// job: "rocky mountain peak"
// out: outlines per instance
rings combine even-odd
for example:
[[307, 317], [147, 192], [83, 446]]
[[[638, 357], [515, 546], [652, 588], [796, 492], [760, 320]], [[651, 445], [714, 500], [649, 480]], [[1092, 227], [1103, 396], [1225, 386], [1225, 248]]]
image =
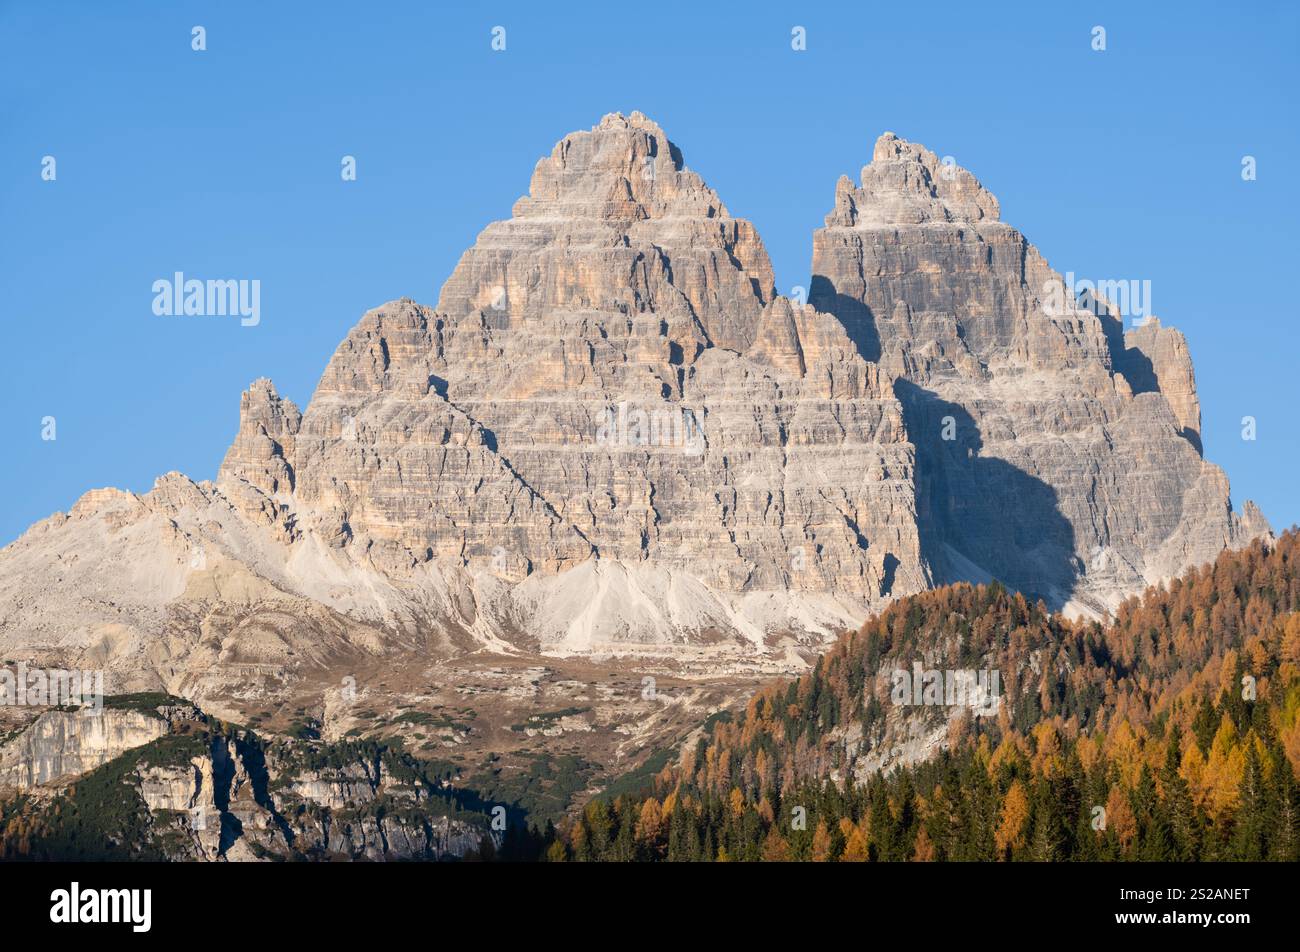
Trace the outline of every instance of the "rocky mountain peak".
[[847, 177], [842, 177], [837, 185], [835, 207], [826, 219], [827, 227], [852, 227], [860, 225], [917, 224], [932, 222], [986, 222], [999, 220], [1000, 210], [997, 199], [970, 173], [948, 156], [941, 158], [922, 145], [907, 141], [886, 131], [875, 143], [871, 163], [862, 169], [860, 187], [855, 188]]
[[[1110, 315], [1044, 307], [1044, 287], [1059, 278], [970, 173], [888, 132], [877, 141], [859, 187], [842, 178], [826, 226], [814, 235], [813, 276], [806, 305], [776, 296], [770, 260], [752, 224], [731, 214], [654, 121], [632, 112], [563, 137], [538, 164], [511, 217], [486, 226], [446, 280], [436, 308], [403, 297], [368, 311], [337, 348], [304, 412], [261, 378], [240, 396], [239, 428], [214, 485], [169, 475], [144, 497], [98, 495], [0, 551], [0, 646], [35, 653], [56, 644], [71, 661], [85, 656], [146, 686], [160, 679], [198, 693], [243, 683], [252, 662], [277, 677], [325, 652], [426, 652], [433, 659], [483, 649], [569, 655], [654, 657], [708, 669], [797, 664], [840, 628], [855, 625], [887, 601], [945, 580], [993, 578], [1059, 606], [1101, 615], [1122, 597], [1269, 530], [1255, 509], [1233, 514], [1225, 474], [1199, 456], [1199, 406], [1185, 341], [1155, 321], [1125, 336]], [[177, 654], [156, 660], [159, 632]]]
[[1164, 580], [1227, 545], [1237, 547], [1268, 531], [1264, 520], [1232, 512], [1225, 474], [1201, 458], [1199, 403], [1186, 342], [1178, 331], [1154, 321], [1125, 333], [1115, 311], [1054, 305], [1051, 292], [1065, 283], [1021, 232], [1000, 220], [997, 200], [967, 170], [889, 132], [877, 140], [858, 187], [841, 177], [826, 225], [815, 234], [810, 304], [839, 318], [861, 353], [894, 379], [910, 438], [917, 447], [918, 517], [924, 551], [937, 578], [979, 580], [992, 577], [1072, 611], [1100, 614], [1114, 607], [1124, 593]]
[[295, 439], [301, 425], [302, 415], [293, 401], [281, 397], [270, 379], [259, 378], [241, 395], [239, 430], [221, 465], [218, 476], [218, 484], [228, 484], [240, 480], [249, 483], [268, 495], [292, 491], [294, 482], [293, 469]]
[[539, 320], [552, 327], [570, 318], [656, 313], [669, 322], [676, 344], [691, 358], [698, 343], [743, 351], [753, 343], [763, 309], [774, 295], [774, 276], [768, 255], [751, 222], [732, 217], [715, 192], [684, 164], [682, 154], [655, 123], [639, 113], [608, 115], [592, 129], [568, 134], [535, 167], [528, 194], [516, 202], [510, 219], [489, 224], [466, 253], [442, 289], [437, 310], [456, 324], [466, 320], [496, 331]]
[[594, 128], [569, 134], [556, 144], [550, 155], [538, 161], [532, 177], [529, 194], [517, 202], [512, 213], [517, 218], [574, 217], [631, 221], [672, 216], [714, 218], [730, 217], [717, 195], [694, 173], [685, 168], [680, 150], [670, 140], [659, 125], [636, 111], [627, 117], [617, 113], [606, 115]]

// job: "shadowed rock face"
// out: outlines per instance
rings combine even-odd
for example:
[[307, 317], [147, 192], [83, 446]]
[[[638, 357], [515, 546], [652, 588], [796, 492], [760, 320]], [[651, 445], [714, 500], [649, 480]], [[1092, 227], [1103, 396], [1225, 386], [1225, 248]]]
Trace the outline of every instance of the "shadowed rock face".
[[1095, 611], [1113, 607], [1121, 597], [1269, 530], [1250, 504], [1242, 518], [1233, 513], [1223, 472], [1200, 457], [1199, 408], [1188, 350], [1181, 334], [1152, 320], [1124, 335], [1114, 309], [1059, 306], [1050, 293], [1062, 280], [1019, 232], [999, 220], [999, 203], [965, 170], [941, 163], [931, 151], [887, 133], [879, 139], [858, 187], [842, 177], [832, 210], [815, 236], [811, 304], [840, 318], [862, 353], [896, 379], [909, 436], [917, 448], [917, 489], [923, 549], [939, 580], [996, 577], [1059, 606]]
[[1157, 318], [1152, 317], [1123, 334], [1122, 349], [1112, 348], [1116, 370], [1123, 374], [1135, 393], [1155, 391], [1162, 394], [1172, 410], [1184, 436], [1201, 452], [1200, 425], [1200, 408], [1193, 369], [1185, 338], [1177, 329], [1162, 327]]
[[1155, 323], [1124, 336], [1117, 320], [1088, 311], [1044, 312], [1043, 287], [1056, 275], [1018, 232], [1000, 221], [997, 202], [972, 176], [889, 134], [881, 138], [859, 188], [843, 178], [825, 228], [816, 232], [811, 304], [800, 305], [774, 294], [771, 266], [751, 223], [732, 217], [656, 124], [636, 112], [565, 137], [538, 165], [510, 220], [490, 224], [460, 260], [433, 309], [404, 298], [369, 311], [336, 350], [303, 412], [260, 379], [241, 398], [239, 431], [213, 485], [169, 473], [146, 495], [96, 490], [0, 552], [0, 644], [26, 656], [105, 665], [123, 677], [111, 690], [158, 686], [197, 697], [237, 684], [249, 692], [285, 690], [292, 671], [325, 671], [347, 658], [453, 655], [480, 648], [653, 658], [722, 671], [744, 665], [787, 666], [887, 600], [950, 578], [994, 576], [1057, 604], [1092, 610], [1267, 529], [1258, 514], [1233, 515], [1223, 473], [1200, 458], [1195, 385], [1182, 336]]
[[488, 226], [445, 284], [436, 311], [404, 300], [369, 313], [332, 358], [297, 434], [295, 502], [330, 520], [321, 530], [335, 536], [343, 520], [356, 538], [348, 545], [377, 549], [387, 572], [401, 572], [430, 560], [448, 560], [515, 581], [534, 573], [561, 575], [590, 560], [629, 583], [628, 598], [647, 602], [666, 624], [657, 631], [642, 627], [613, 604], [584, 615], [580, 630], [543, 606], [555, 596], [567, 606], [576, 594], [534, 579], [527, 592], [555, 622], [538, 637], [581, 650], [588, 641], [671, 641], [738, 626], [702, 589], [734, 594], [809, 590], [864, 607], [881, 599], [886, 557], [906, 561], [902, 587], [913, 591], [926, 583], [916, 535], [911, 484], [912, 454], [890, 386], [858, 355], [833, 318], [773, 297], [770, 263], [749, 222], [732, 218], [653, 122], [637, 114], [607, 117], [596, 129], [567, 137], [536, 167], [529, 195], [516, 202], [513, 219]]
[[[770, 261], [750, 222], [733, 218], [655, 123], [634, 112], [565, 138], [538, 164], [510, 219], [488, 225], [445, 283], [436, 309], [403, 298], [368, 312], [334, 353], [308, 406], [301, 412], [261, 379], [241, 399], [241, 426], [214, 486], [168, 476], [148, 497], [109, 497], [11, 546], [2, 575], [28, 575], [58, 562], [51, 539], [117, 540], [114, 562], [148, 566], [160, 584], [129, 591], [108, 651], [139, 656], [150, 650], [132, 620], [141, 616], [164, 628], [208, 625], [210, 636], [168, 643], [167, 670], [208, 681], [216, 664], [286, 665], [306, 652], [324, 664], [340, 653], [388, 650], [391, 641], [449, 654], [484, 645], [568, 654], [630, 653], [724, 664], [788, 664], [889, 598], [919, 590], [931, 582], [917, 530], [913, 451], [891, 381], [862, 356], [834, 317], [774, 295]], [[77, 633], [70, 641], [28, 610], [26, 644], [61, 640], [73, 655], [102, 640], [103, 612], [89, 605], [89, 588], [122, 588], [107, 565], [98, 579], [75, 581]], [[200, 654], [210, 661], [202, 676], [191, 673]]]

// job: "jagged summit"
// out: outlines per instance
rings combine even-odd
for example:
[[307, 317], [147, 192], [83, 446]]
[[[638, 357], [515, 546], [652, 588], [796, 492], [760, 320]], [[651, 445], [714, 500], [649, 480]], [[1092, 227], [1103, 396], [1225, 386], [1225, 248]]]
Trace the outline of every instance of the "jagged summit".
[[1232, 511], [1225, 474], [1201, 458], [1199, 406], [1188, 348], [1182, 334], [1153, 320], [1124, 333], [1121, 313], [1112, 306], [1078, 307], [1059, 276], [1019, 231], [1000, 221], [998, 201], [969, 172], [887, 132], [876, 143], [858, 188], [842, 177], [825, 227], [815, 234], [811, 304], [840, 318], [861, 353], [894, 379], [917, 455], [919, 522], [927, 559], [939, 579], [995, 578], [1081, 611], [1103, 612], [1125, 593], [1168, 578], [1226, 546], [1238, 547], [1266, 530], [1253, 507], [1241, 517]]
[[228, 484], [244, 481], [269, 496], [291, 492], [294, 487], [293, 473], [288, 461], [294, 457], [294, 439], [301, 424], [301, 413], [293, 402], [280, 396], [269, 378], [259, 378], [241, 395], [239, 430], [219, 469], [218, 483]]
[[98, 491], [0, 551], [0, 643], [12, 655], [96, 661], [122, 679], [113, 690], [159, 686], [194, 697], [234, 690], [285, 691], [298, 672], [338, 657], [441, 658], [477, 650], [648, 659], [705, 673], [790, 667], [891, 599], [951, 578], [996, 578], [1059, 606], [1100, 614], [1121, 597], [1268, 530], [1252, 506], [1233, 514], [1225, 475], [1199, 455], [1199, 400], [1182, 335], [1155, 322], [1124, 334], [1110, 315], [1045, 309], [1045, 284], [1058, 277], [971, 174], [888, 132], [878, 140], [858, 187], [841, 178], [826, 225], [814, 235], [814, 277], [807, 305], [776, 295], [769, 256], [751, 223], [732, 216], [655, 123], [636, 112], [566, 136], [537, 165], [510, 218], [487, 225], [447, 279], [434, 308], [403, 297], [368, 311], [337, 348], [302, 411], [260, 379], [241, 396], [239, 429], [213, 484], [170, 475], [144, 496]]
[[442, 289], [436, 310], [457, 321], [471, 314], [492, 327], [541, 319], [551, 321], [610, 311], [633, 316], [653, 312], [670, 321], [675, 342], [692, 356], [698, 346], [715, 345], [742, 352], [752, 344], [761, 312], [775, 294], [771, 262], [751, 222], [731, 217], [715, 192], [683, 164], [681, 154], [657, 125], [635, 112], [629, 117], [612, 113], [590, 131], [570, 133], [534, 169], [529, 194], [517, 201], [510, 219], [489, 224], [466, 253]]
[[556, 144], [550, 156], [537, 161], [528, 192], [513, 208], [513, 217], [579, 216], [598, 219], [641, 219], [675, 214], [689, 217], [730, 218], [718, 196], [693, 172], [685, 168], [681, 153], [657, 124], [635, 111], [629, 118], [617, 113], [607, 115], [592, 130], [573, 132]]
[[862, 169], [859, 188], [845, 175], [837, 183], [834, 208], [826, 218], [826, 227], [848, 227], [907, 224], [998, 221], [1000, 216], [999, 202], [974, 176], [951, 159], [942, 160], [924, 146], [906, 141], [887, 131], [875, 143], [871, 163]]

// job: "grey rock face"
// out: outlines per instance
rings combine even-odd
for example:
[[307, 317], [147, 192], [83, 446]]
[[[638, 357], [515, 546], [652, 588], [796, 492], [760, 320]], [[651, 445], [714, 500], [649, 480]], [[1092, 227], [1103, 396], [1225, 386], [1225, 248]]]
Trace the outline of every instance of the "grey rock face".
[[1184, 436], [1200, 451], [1200, 407], [1190, 355], [1184, 336], [1174, 328], [1162, 327], [1158, 319], [1152, 317], [1123, 334], [1123, 354], [1113, 354], [1115, 370], [1122, 373], [1135, 393], [1155, 391], [1162, 394], [1172, 410]]
[[229, 484], [243, 481], [267, 496], [274, 497], [278, 494], [290, 495], [294, 488], [293, 461], [295, 457], [295, 438], [301, 425], [301, 414], [293, 402], [280, 397], [269, 379], [262, 378], [256, 381], [241, 395], [239, 431], [219, 470], [218, 483]]
[[[27, 793], [37, 809], [93, 771], [132, 751], [139, 761], [121, 782], [147, 813], [145, 835], [158, 844], [168, 859], [190, 861], [254, 861], [303, 857], [319, 859], [432, 860], [462, 857], [479, 846], [486, 835], [499, 847], [502, 838], [482, 816], [455, 816], [426, 781], [396, 778], [387, 760], [342, 746], [323, 748], [309, 742], [264, 744], [247, 734], [209, 736], [202, 732], [208, 717], [195, 708], [163, 707], [154, 712], [106, 709], [95, 715], [50, 710], [0, 748], [0, 794]], [[174, 732], [199, 733], [198, 753], [181, 755], [139, 749]]]
[[[698, 584], [727, 595], [812, 590], [863, 608], [892, 592], [917, 590], [927, 582], [917, 546], [911, 485], [912, 452], [887, 381], [858, 356], [834, 320], [773, 296], [770, 263], [749, 222], [732, 218], [654, 123], [635, 114], [607, 117], [593, 131], [569, 136], [537, 165], [529, 195], [517, 202], [512, 220], [491, 224], [462, 259], [433, 311], [404, 300], [370, 313], [336, 352], [308, 409], [297, 441], [298, 502], [358, 538], [351, 546], [379, 546], [390, 572], [431, 560], [452, 560], [515, 582], [530, 573], [561, 574], [589, 562], [646, 595], [666, 624], [640, 625], [613, 606], [596, 613], [592, 632], [547, 626], [538, 639], [580, 649], [604, 642], [692, 640], [709, 628], [735, 628], [727, 607], [690, 588]], [[555, 594], [537, 582], [528, 592], [545, 605]]]
[[1224, 473], [1201, 458], [1195, 381], [1182, 335], [1153, 321], [1126, 334], [1114, 316], [1047, 300], [1056, 275], [971, 174], [887, 133], [857, 185], [840, 180], [833, 209], [816, 235], [810, 304], [775, 295], [770, 261], [751, 223], [732, 216], [655, 123], [635, 112], [566, 137], [537, 166], [510, 219], [489, 225], [465, 253], [432, 308], [404, 298], [369, 311], [336, 350], [303, 412], [260, 379], [241, 398], [239, 431], [213, 484], [168, 474], [146, 495], [97, 490], [0, 551], [0, 643], [14, 654], [72, 666], [88, 659], [117, 676], [110, 690], [161, 686], [196, 698], [232, 686], [250, 695], [292, 682], [291, 672], [348, 658], [418, 651], [438, 658], [476, 649], [668, 659], [716, 673], [752, 664], [790, 666], [888, 600], [952, 578], [993, 578], [1082, 612], [1102, 612], [1124, 596], [1268, 529], [1253, 507], [1234, 515]]
[[841, 178], [832, 211], [815, 237], [811, 304], [841, 319], [861, 352], [894, 378], [918, 457], [917, 488], [924, 553], [939, 580], [998, 578], [1015, 587], [1081, 611], [1103, 612], [1127, 594], [1212, 558], [1224, 547], [1240, 546], [1268, 528], [1251, 506], [1247, 517], [1233, 513], [1223, 472], [1201, 458], [1199, 404], [1183, 335], [1152, 320], [1126, 334], [1113, 307], [1084, 308], [1058, 294], [1062, 280], [1019, 232], [999, 220], [999, 204], [967, 171], [941, 163], [931, 151], [887, 133], [879, 139], [858, 187]]
[[74, 777], [94, 769], [132, 748], [140, 746], [167, 733], [168, 727], [166, 720], [132, 711], [73, 712], [52, 710], [42, 714], [17, 737], [0, 747], [0, 787], [23, 791], [67, 777]]

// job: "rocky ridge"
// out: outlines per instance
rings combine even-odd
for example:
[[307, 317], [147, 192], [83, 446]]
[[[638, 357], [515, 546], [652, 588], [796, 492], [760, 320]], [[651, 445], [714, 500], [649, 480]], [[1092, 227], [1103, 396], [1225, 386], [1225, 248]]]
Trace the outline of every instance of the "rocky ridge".
[[1082, 613], [1102, 613], [1122, 596], [1269, 531], [1253, 506], [1234, 514], [1224, 473], [1201, 457], [1195, 381], [1183, 336], [1155, 322], [1125, 333], [1115, 315], [1074, 308], [1047, 313], [1042, 288], [1056, 276], [1031, 244], [1001, 220], [997, 200], [968, 173], [886, 133], [856, 186], [842, 178], [826, 226], [816, 234], [809, 304], [777, 296], [767, 255], [751, 223], [734, 217], [654, 122], [635, 112], [567, 136], [537, 166], [510, 219], [488, 225], [448, 278], [435, 308], [403, 298], [369, 311], [336, 350], [304, 411], [259, 379], [241, 398], [239, 430], [214, 483], [168, 473], [145, 495], [97, 489], [0, 551], [0, 641], [10, 656], [109, 669], [113, 690], [156, 688], [229, 703], [293, 686], [309, 673], [416, 655], [437, 660], [476, 651], [638, 659], [710, 673], [800, 666], [821, 644], [891, 600], [953, 578], [994, 578]]
[[1120, 308], [1101, 298], [1078, 300], [1032, 244], [1000, 218], [999, 203], [968, 171], [888, 132], [879, 139], [857, 187], [845, 176], [837, 185], [834, 207], [815, 236], [810, 303], [839, 317], [861, 353], [895, 379], [909, 437], [917, 448], [917, 497], [923, 552], [937, 582], [998, 580], [1076, 613], [1099, 615], [1114, 609], [1123, 597], [1270, 532], [1267, 523], [1251, 503], [1234, 513], [1224, 473], [1201, 456], [1199, 403], [1187, 343], [1179, 332], [1147, 317], [1125, 332]]
[[453, 860], [501, 846], [502, 836], [481, 803], [462, 811], [463, 792], [428, 776], [414, 759], [384, 745], [266, 738], [225, 724], [178, 700], [138, 695], [125, 698], [131, 707], [109, 707], [101, 711], [48, 711], [0, 748], [0, 796], [18, 799], [5, 805], [1, 852], [8, 857], [63, 859], [160, 859], [172, 861], [367, 860]]

